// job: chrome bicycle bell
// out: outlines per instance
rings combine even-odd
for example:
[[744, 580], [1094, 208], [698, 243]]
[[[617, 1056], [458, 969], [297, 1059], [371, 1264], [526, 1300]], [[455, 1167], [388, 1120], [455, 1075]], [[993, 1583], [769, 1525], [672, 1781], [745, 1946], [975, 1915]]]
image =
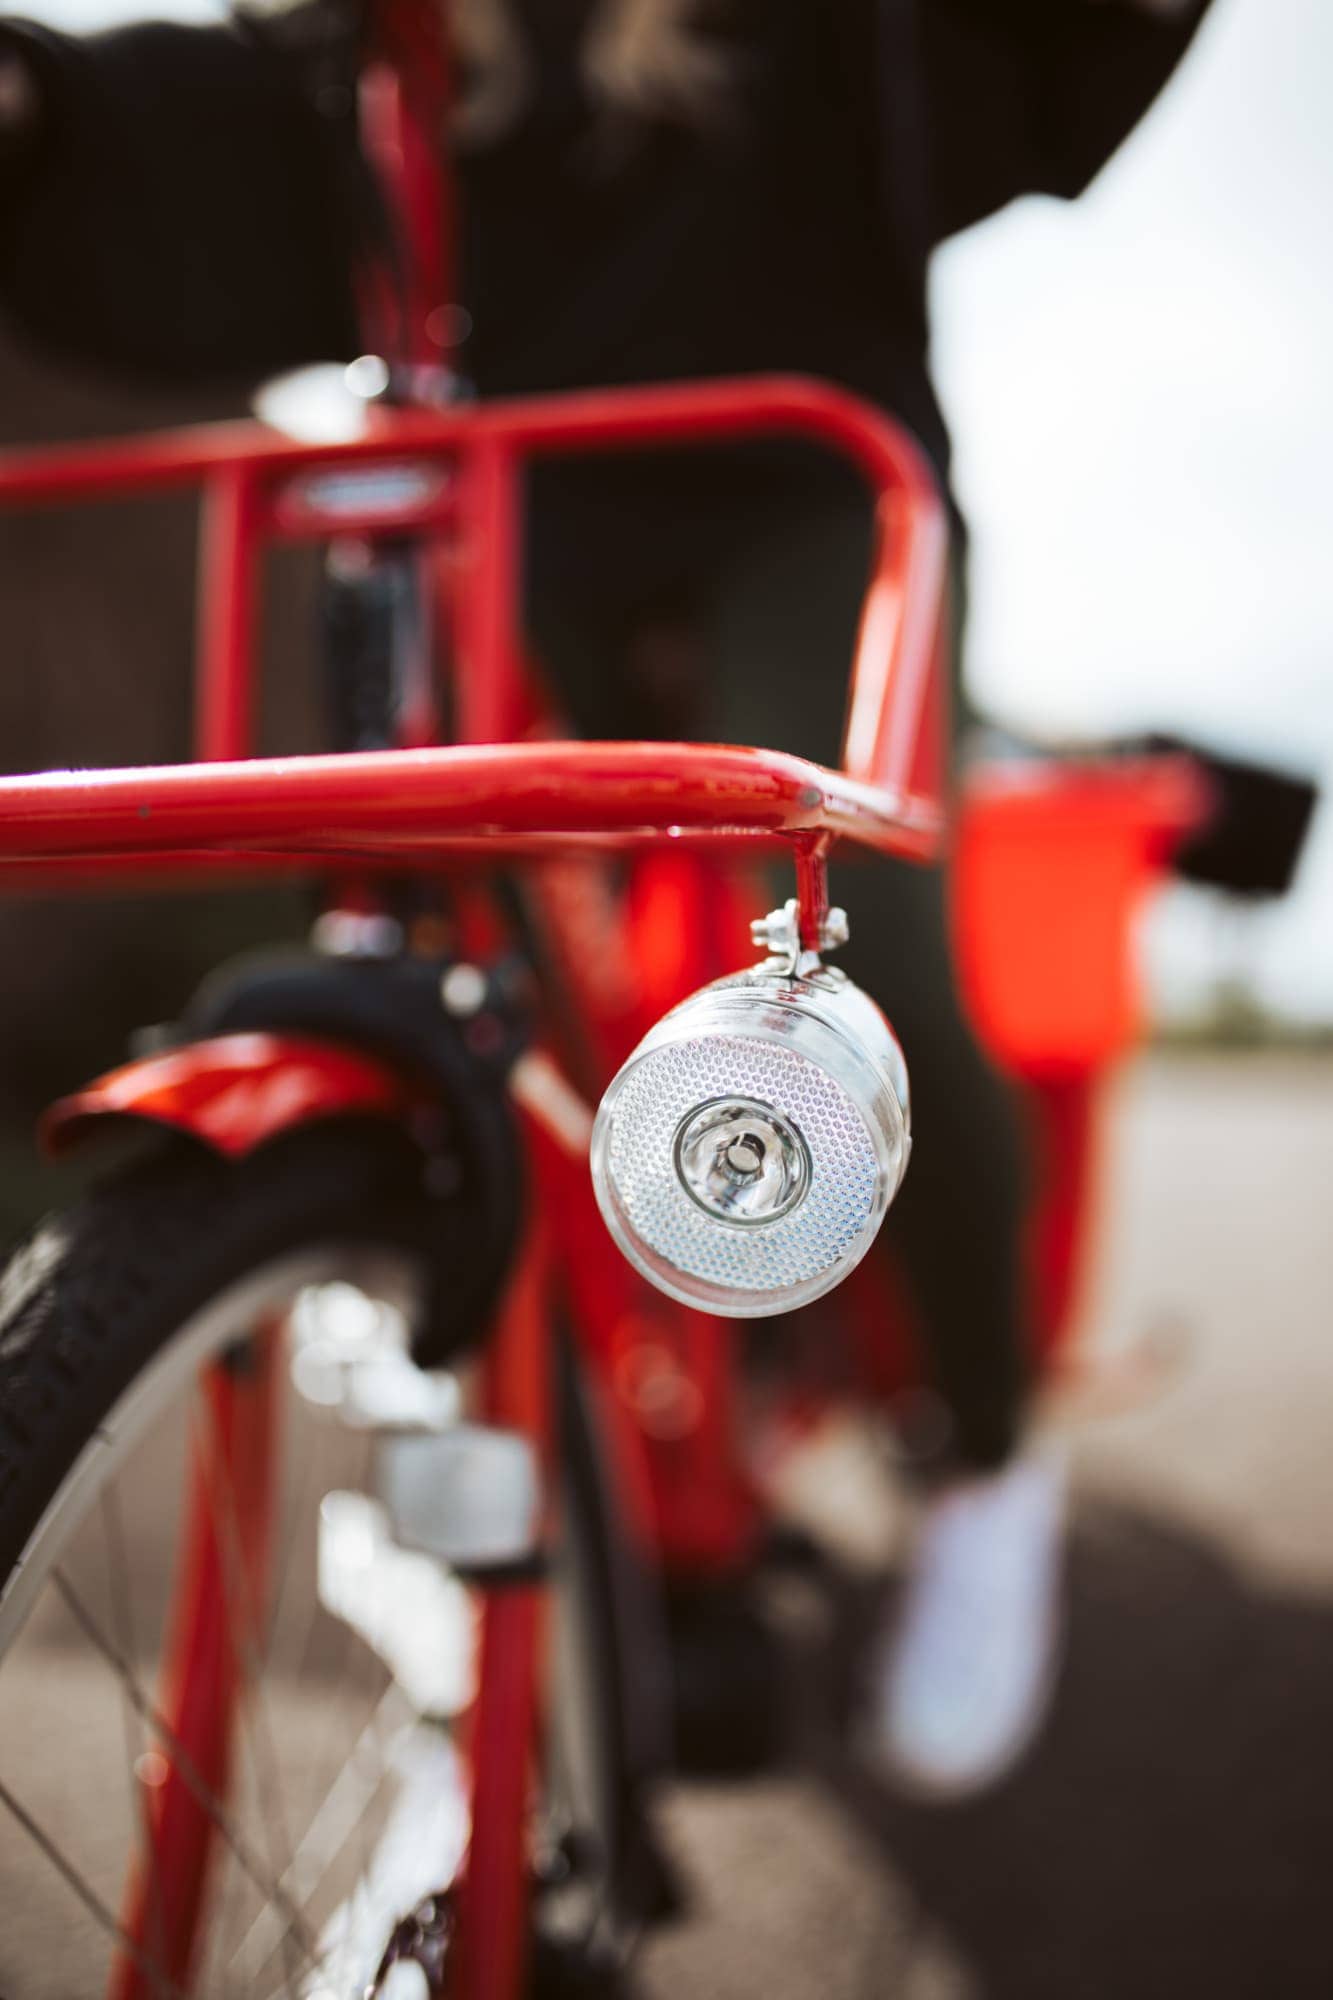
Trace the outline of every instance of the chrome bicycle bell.
[[736, 1317], [764, 1316], [805, 1304], [833, 1288], [865, 1255], [903, 1178], [910, 1149], [909, 1093], [903, 1053], [881, 1010], [845, 976], [794, 944], [794, 905], [755, 926], [756, 939], [776, 947], [766, 963], [706, 987], [666, 1015], [630, 1055], [602, 1098], [594, 1128], [591, 1161], [596, 1198], [612, 1235], [632, 1264], [668, 1295], [705, 1310]]

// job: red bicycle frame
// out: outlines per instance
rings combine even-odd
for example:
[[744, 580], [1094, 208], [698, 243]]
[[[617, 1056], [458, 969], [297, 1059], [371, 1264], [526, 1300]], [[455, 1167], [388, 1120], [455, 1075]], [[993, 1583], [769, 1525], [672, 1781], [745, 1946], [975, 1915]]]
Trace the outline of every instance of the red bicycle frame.
[[[382, 413], [364, 439], [331, 446], [298, 446], [254, 425], [223, 426], [87, 448], [58, 448], [0, 459], [0, 504], [32, 507], [199, 487], [204, 498], [195, 746], [203, 765], [134, 774], [58, 774], [0, 781], [0, 864], [99, 875], [116, 863], [133, 875], [245, 854], [308, 864], [331, 855], [401, 864], [409, 847], [433, 859], [483, 838], [517, 854], [612, 837], [619, 845], [680, 830], [721, 839], [777, 833], [810, 853], [841, 834], [883, 851], [923, 858], [940, 844], [939, 721], [929, 696], [940, 640], [947, 535], [942, 505], [916, 446], [899, 426], [844, 392], [800, 379], [747, 377], [744, 381], [527, 399], [441, 412]], [[803, 435], [849, 458], [876, 491], [877, 548], [851, 681], [842, 773], [818, 772], [794, 759], [675, 745], [509, 747], [527, 710], [517, 607], [521, 465], [537, 454], [758, 436]], [[267, 542], [444, 531], [461, 552], [455, 598], [461, 705], [455, 749], [394, 755], [392, 786], [382, 757], [299, 758], [228, 773], [206, 767], [250, 756], [260, 551]], [[379, 474], [378, 489], [354, 485], [351, 470]]]
[[[300, 447], [249, 424], [0, 459], [0, 506], [84, 502], [197, 485], [203, 498], [195, 764], [147, 770], [54, 773], [0, 780], [0, 883], [132, 883], [273, 869], [475, 869], [499, 859], [534, 865], [540, 905], [603, 1066], [615, 1062], [648, 1021], [618, 1009], [579, 944], [599, 876], [568, 861], [622, 848], [666, 853], [639, 874], [639, 896], [669, 896], [680, 923], [668, 978], [697, 982], [727, 967], [699, 926], [703, 900], [682, 850], [754, 855], [785, 843], [794, 856], [804, 929], [813, 937], [827, 907], [826, 860], [835, 839], [919, 859], [937, 851], [943, 830], [935, 669], [942, 646], [946, 535], [942, 506], [914, 445], [892, 422], [838, 391], [799, 381], [752, 380], [380, 415], [364, 439], [332, 447]], [[732, 745], [509, 742], [531, 709], [516, 618], [522, 467], [533, 454], [774, 433], [819, 438], [857, 463], [875, 492], [878, 536], [849, 697], [845, 770], [828, 771], [795, 757]], [[553, 1314], [568, 1303], [605, 1407], [618, 1414], [613, 1449], [643, 1543], [690, 1572], [732, 1567], [747, 1554], [759, 1519], [735, 1435], [729, 1328], [649, 1294], [609, 1244], [593, 1204], [584, 1159], [535, 1129], [533, 1227], [489, 1348], [492, 1412], [547, 1446], [546, 1381]], [[264, 548], [272, 542], [348, 535], [430, 537], [451, 555], [460, 742], [448, 747], [276, 760], [252, 758], [253, 659]], [[540, 1613], [534, 1591], [497, 1594], [484, 1616], [470, 1859], [459, 1903], [460, 1991], [513, 1995], [522, 1976], [523, 1809], [536, 1704]], [[63, 1135], [107, 1109], [168, 1118], [235, 1150], [267, 1131], [254, 1090], [237, 1100], [224, 1072], [235, 1051], [186, 1051], [176, 1074], [140, 1068], [62, 1106], [53, 1128]], [[182, 1615], [170, 1675], [171, 1727], [223, 1776], [231, 1680], [203, 1621]], [[189, 1966], [206, 1878], [207, 1830], [178, 1775], [165, 1786], [154, 1821], [160, 1895], [184, 1910], [172, 1937], [176, 1972]], [[353, 1074], [332, 1055], [326, 1101], [392, 1104], [396, 1080]], [[304, 1086], [282, 1098], [291, 1116], [318, 1115], [322, 1086], [310, 1048], [285, 1051]], [[235, 1473], [244, 1471], [243, 1426], [220, 1410], [219, 1440]], [[213, 1574], [199, 1508], [190, 1603]], [[135, 1890], [124, 1921], [142, 1941], [151, 1910]], [[142, 1986], [137, 1966], [121, 1966], [119, 2000]]]
[[[827, 906], [826, 857], [835, 839], [917, 859], [938, 852], [944, 823], [938, 778], [946, 532], [942, 507], [915, 445], [896, 424], [842, 392], [805, 381], [752, 380], [470, 406], [448, 414], [385, 413], [367, 437], [341, 446], [299, 447], [249, 424], [0, 460], [0, 505], [98, 500], [197, 484], [203, 492], [196, 738], [202, 761], [186, 766], [0, 779], [0, 881], [113, 883], [270, 868], [441, 868], [503, 858], [544, 862], [545, 901], [579, 1013], [595, 1026], [605, 1061], [618, 1061], [652, 1016], [607, 1020], [607, 995], [582, 962], [575, 905], [597, 895], [590, 877], [552, 874], [551, 858], [627, 847], [757, 853], [784, 842], [794, 855], [804, 926], [813, 937]], [[780, 433], [816, 438], [850, 458], [872, 482], [879, 530], [848, 699], [845, 770], [833, 772], [781, 753], [712, 744], [505, 742], [531, 706], [516, 619], [520, 470], [531, 454]], [[461, 743], [444, 748], [270, 760], [248, 757], [262, 552], [270, 541], [349, 534], [440, 536], [455, 551]], [[646, 881], [675, 886], [671, 977], [655, 991], [662, 1004], [719, 969], [716, 952], [694, 939], [676, 864], [656, 863]], [[734, 1551], [735, 1534], [717, 1527], [710, 1540]]]
[[[814, 944], [827, 908], [827, 859], [835, 841], [919, 861], [939, 854], [946, 826], [941, 794], [947, 523], [933, 478], [902, 428], [842, 391], [801, 379], [757, 378], [432, 409], [371, 410], [364, 437], [334, 446], [299, 446], [253, 424], [0, 457], [0, 507], [84, 504], [179, 489], [200, 493], [201, 526], [193, 763], [152, 769], [64, 772], [0, 779], [0, 885], [135, 885], [273, 871], [422, 870], [471, 876], [498, 860], [530, 868], [553, 957], [590, 1039], [595, 1088], [657, 1013], [739, 957], [745, 936], [739, 895], [700, 892], [699, 860], [792, 852], [805, 942]], [[723, 745], [523, 741], [533, 711], [519, 620], [523, 468], [536, 456], [773, 436], [802, 436], [846, 457], [866, 477], [878, 529], [852, 672], [840, 770], [763, 749]], [[737, 1445], [731, 1328], [650, 1292], [613, 1250], [594, 1207], [586, 1169], [586, 1109], [547, 1065], [522, 1090], [534, 1189], [529, 1227], [488, 1348], [489, 1415], [550, 1451], [549, 1364], [553, 1318], [566, 1306], [600, 1397], [616, 1418], [611, 1445], [632, 1526], [678, 1571], [725, 1573], [747, 1557], [759, 1516]], [[256, 638], [268, 546], [349, 536], [419, 540], [446, 564], [457, 725], [449, 746], [271, 760], [254, 756]], [[470, 1856], [459, 1905], [458, 1991], [513, 2000], [523, 1975], [524, 1813], [538, 1703], [539, 1596], [532, 1587], [493, 1594], [484, 1619]], [[238, 1152], [292, 1121], [349, 1105], [398, 1116], [408, 1095], [392, 1071], [339, 1050], [254, 1035], [249, 1050], [201, 1048], [120, 1074], [62, 1107], [51, 1129], [62, 1141], [105, 1112], [157, 1117]], [[393, 0], [362, 87], [366, 143], [397, 190], [405, 288], [372, 281], [369, 308], [413, 366], [439, 363], [448, 197], [434, 168], [443, 57], [419, 7]], [[198, 1503], [166, 1700], [170, 1724], [217, 1789], [225, 1779], [235, 1663], [210, 1617], [219, 1561]], [[207, 1871], [207, 1829], [177, 1772], [158, 1803], [152, 1843], [163, 1900], [179, 1902], [169, 1976], [187, 1979]], [[270, 1490], [253, 1463], [269, 1421], [266, 1375], [257, 1388], [215, 1383], [216, 1454], [254, 1496], [244, 1556], [257, 1598], [265, 1569]], [[610, 906], [598, 856], [630, 849], [642, 858], [624, 905]], [[147, 1892], [134, 1888], [125, 1917], [132, 1938], [145, 1937]], [[119, 1968], [118, 2000], [149, 1990], [128, 1960]], [[641, 976], [628, 998], [614, 971], [627, 958]], [[587, 936], [617, 936], [615, 953], [589, 952]], [[234, 1086], [278, 1079], [279, 1096]]]
[[[827, 905], [826, 857], [835, 838], [923, 858], [942, 837], [935, 668], [941, 648], [947, 526], [930, 475], [906, 433], [844, 394], [812, 383], [758, 380], [433, 410], [373, 411], [365, 437], [333, 448], [299, 447], [250, 424], [0, 460], [0, 506], [71, 504], [194, 487], [202, 499], [193, 765], [151, 771], [59, 773], [0, 781], [0, 881], [15, 886], [212, 879], [259, 870], [473, 869], [498, 857], [537, 865], [544, 929], [603, 1068], [649, 1023], [618, 1002], [607, 962], [598, 975], [580, 947], [600, 916], [597, 874], [559, 858], [610, 849], [669, 850], [637, 877], [640, 946], [668, 908], [679, 932], [668, 955], [656, 946], [644, 998], [725, 969], [701, 929], [704, 901], [681, 849], [750, 853], [784, 842], [794, 854], [804, 933], [813, 942]], [[517, 625], [523, 466], [533, 455], [786, 433], [819, 440], [858, 464], [876, 497], [877, 544], [850, 693], [843, 771], [731, 746], [520, 743], [531, 710]], [[569, 1303], [614, 1426], [613, 1453], [642, 1532], [680, 1564], [728, 1565], [744, 1554], [756, 1519], [731, 1427], [728, 1331], [646, 1293], [604, 1237], [568, 1118], [544, 1115], [539, 1091], [532, 1114], [533, 1223], [488, 1350], [491, 1414], [547, 1444], [547, 1357], [556, 1302]], [[355, 537], [414, 537], [434, 549], [455, 666], [453, 744], [370, 755], [253, 759], [254, 663], [265, 548], [273, 542]], [[363, 146], [380, 179], [398, 255], [362, 275], [367, 346], [410, 368], [439, 372], [449, 288], [451, 190], [437, 167], [448, 74], [437, 10], [410, 0], [380, 0], [359, 93]], [[477, 1716], [472, 1843], [459, 1905], [458, 1990], [509, 2000], [523, 1978], [524, 1801], [537, 1696], [538, 1603], [532, 1590], [512, 1590], [487, 1602]], [[108, 1080], [57, 1110], [48, 1129], [62, 1143], [106, 1112], [158, 1117], [235, 1151], [273, 1131], [276, 1102], [296, 1118], [355, 1103], [394, 1115], [398, 1078], [272, 1039], [237, 1089], [234, 1049], [200, 1048]], [[165, 1696], [169, 1721], [190, 1753], [223, 1781], [235, 1675], [203, 1606], [218, 1582], [199, 1467], [187, 1547], [192, 1548]], [[173, 1907], [171, 1977], [187, 1977], [207, 1880], [208, 1821], [175, 1769], [156, 1804], [151, 1847], [162, 1900]], [[210, 1384], [223, 1470], [250, 1485], [254, 1425], [229, 1380]], [[263, 1576], [268, 1509], [256, 1506], [246, 1563]], [[149, 1911], [133, 1887], [124, 1921], [142, 1944]], [[145, 1991], [137, 1962], [121, 1963], [116, 2000]]]

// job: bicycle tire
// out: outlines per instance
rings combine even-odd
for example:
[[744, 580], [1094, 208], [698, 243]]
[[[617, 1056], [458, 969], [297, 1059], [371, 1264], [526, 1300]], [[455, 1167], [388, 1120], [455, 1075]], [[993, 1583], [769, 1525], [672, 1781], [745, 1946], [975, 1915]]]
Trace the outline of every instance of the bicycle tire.
[[[404, 1252], [427, 1261], [440, 1227], [440, 1202], [428, 1192], [428, 1163], [403, 1133], [379, 1123], [335, 1120], [283, 1136], [238, 1162], [225, 1161], [191, 1141], [171, 1138], [91, 1190], [75, 1208], [40, 1222], [0, 1273], [0, 1621], [27, 1554], [90, 1440], [139, 1377], [214, 1299], [264, 1267], [316, 1244]], [[607, 1841], [618, 1848], [626, 1831], [625, 1803], [632, 1790], [619, 1733], [618, 1662], [607, 1656], [618, 1622], [603, 1596], [616, 1567], [599, 1541], [608, 1524], [589, 1503], [600, 1487], [590, 1461], [596, 1444], [580, 1415], [580, 1398], [567, 1390], [560, 1396], [562, 1445], [572, 1459], [576, 1529], [588, 1553], [585, 1584], [595, 1593], [590, 1635], [602, 1688], [596, 1712], [606, 1718]], [[578, 1953], [538, 1940], [530, 1986], [535, 1995], [609, 1991], [615, 1975], [602, 1958], [583, 1967]], [[613, 1885], [625, 1858], [612, 1852], [606, 1878]]]

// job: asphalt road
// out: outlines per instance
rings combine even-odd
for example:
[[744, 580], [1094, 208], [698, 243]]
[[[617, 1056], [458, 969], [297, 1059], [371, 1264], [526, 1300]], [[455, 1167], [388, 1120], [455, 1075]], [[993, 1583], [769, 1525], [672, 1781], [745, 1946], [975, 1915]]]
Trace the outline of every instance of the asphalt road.
[[[771, 1607], [787, 1642], [791, 1747], [781, 1770], [759, 1782], [679, 1786], [663, 1804], [663, 1833], [686, 1893], [684, 1915], [650, 1941], [637, 1968], [640, 2000], [1321, 2000], [1333, 1993], [1333, 1935], [1328, 1890], [1333, 1814], [1333, 1064], [1298, 1058], [1148, 1061], [1122, 1084], [1111, 1124], [1100, 1270], [1088, 1301], [1087, 1333], [1104, 1351], [1124, 1350], [1149, 1328], [1171, 1325], [1179, 1355], [1144, 1402], [1115, 1414], [1064, 1418], [1074, 1469], [1065, 1666], [1047, 1733], [1019, 1770], [986, 1797], [952, 1808], [915, 1807], [880, 1790], [848, 1754], [835, 1723], [838, 1645], [824, 1603], [798, 1584]], [[41, 1678], [42, 1717], [26, 1744], [2, 1744], [4, 1768], [40, 1762], [46, 1731], [88, 1732], [89, 1762], [61, 1812], [60, 1832], [105, 1846], [112, 1876], [132, 1830], [124, 1772], [94, 1764], [93, 1738], [117, 1748], [117, 1723], [69, 1675]], [[36, 1861], [31, 1898], [12, 1872], [0, 1930], [0, 1995], [72, 1993], [61, 1967], [81, 1962], [77, 1921], [59, 1941], [42, 1924]], [[886, 1490], [881, 1521], [857, 1523], [890, 1550], [901, 1524]], [[892, 1596], [892, 1577], [857, 1594], [861, 1612]], [[146, 1535], [155, 1527], [147, 1505], [135, 1516]]]

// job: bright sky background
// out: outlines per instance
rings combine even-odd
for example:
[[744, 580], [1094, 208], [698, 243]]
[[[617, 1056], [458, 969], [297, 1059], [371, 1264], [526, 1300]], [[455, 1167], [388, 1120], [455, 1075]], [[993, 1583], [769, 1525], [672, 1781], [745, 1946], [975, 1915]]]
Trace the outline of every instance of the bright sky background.
[[[1078, 204], [1028, 200], [946, 248], [937, 259], [934, 290], [937, 376], [957, 441], [957, 482], [975, 534], [970, 671], [979, 696], [1011, 723], [1075, 735], [1165, 725], [1333, 776], [1333, 256], [1333, 0], [1217, 0], [1187, 62], [1145, 124]], [[1333, 1019], [1333, 811], [1324, 810], [1296, 893], [1282, 909], [1240, 926], [1218, 924], [1204, 899], [1177, 893], [1151, 931], [1152, 963], [1162, 992], [1184, 1000], [1227, 952], [1244, 956], [1271, 1001]], [[27, 12], [78, 27], [152, 11], [200, 19], [221, 11], [207, 0], [169, 0], [155, 8], [125, 0], [28, 0]]]
[[[936, 259], [936, 371], [956, 437], [958, 485], [975, 534], [970, 672], [979, 697], [1013, 723], [1077, 733], [1167, 725], [1333, 776], [1333, 3], [1328, 0], [1217, 0], [1188, 59], [1146, 122], [1079, 203], [1028, 200], [950, 246]], [[1154, 964], [1169, 991], [1193, 982], [1220, 950], [1252, 953], [1268, 997], [1297, 1011], [1333, 1016], [1333, 812], [1323, 811], [1297, 891], [1284, 908], [1250, 926], [1217, 926], [1200, 898], [1173, 897], [1169, 922], [1153, 926]]]

